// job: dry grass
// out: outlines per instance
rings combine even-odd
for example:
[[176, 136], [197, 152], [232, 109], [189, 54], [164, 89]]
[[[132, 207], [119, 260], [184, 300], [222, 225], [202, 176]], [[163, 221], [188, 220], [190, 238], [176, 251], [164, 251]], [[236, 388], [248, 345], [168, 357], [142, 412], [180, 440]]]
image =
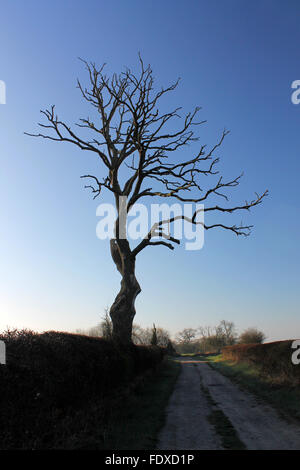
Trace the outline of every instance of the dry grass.
[[261, 344], [244, 344], [224, 347], [222, 350], [222, 355], [224, 359], [236, 362], [244, 362], [259, 367], [260, 373], [265, 377], [270, 379], [275, 383], [287, 384], [293, 386], [300, 386], [300, 365], [293, 364], [291, 358], [294, 351], [291, 347], [293, 340], [287, 340]]

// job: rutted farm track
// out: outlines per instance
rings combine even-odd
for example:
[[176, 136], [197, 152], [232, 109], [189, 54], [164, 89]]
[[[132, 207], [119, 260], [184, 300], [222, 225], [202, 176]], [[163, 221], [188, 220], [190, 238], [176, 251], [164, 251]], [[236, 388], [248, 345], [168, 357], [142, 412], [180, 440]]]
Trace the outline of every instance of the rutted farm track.
[[227, 378], [212, 368], [206, 362], [185, 358], [181, 360], [182, 364], [181, 372], [170, 399], [167, 409], [166, 423], [160, 434], [157, 449], [173, 450], [220, 449], [229, 448], [228, 441], [235, 448], [257, 449], [272, 450], [270, 449], [291, 450], [300, 449], [300, 424], [284, 420], [272, 407], [262, 402], [249, 393], [241, 389]]

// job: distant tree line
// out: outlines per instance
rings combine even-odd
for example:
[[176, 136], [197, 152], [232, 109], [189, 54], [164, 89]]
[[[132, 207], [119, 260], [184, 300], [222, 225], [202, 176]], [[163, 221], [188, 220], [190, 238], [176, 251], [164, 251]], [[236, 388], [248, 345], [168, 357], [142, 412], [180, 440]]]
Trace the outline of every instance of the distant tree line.
[[[171, 335], [166, 329], [156, 326], [144, 328], [137, 324], [133, 324], [132, 339], [134, 344], [149, 345], [156, 345], [166, 347], [172, 352], [174, 347], [176, 352], [180, 354], [216, 352], [229, 345], [252, 343], [263, 343], [266, 338], [265, 334], [256, 328], [247, 328], [238, 336], [234, 322], [223, 320], [215, 327], [208, 326], [196, 328], [186, 328], [176, 334], [175, 341], [171, 341]], [[90, 336], [103, 337], [111, 341], [113, 335], [113, 328], [108, 309], [106, 309], [100, 323], [96, 326], [86, 330], [76, 330], [76, 333]]]
[[177, 352], [183, 354], [201, 352], [215, 352], [220, 351], [223, 347], [240, 343], [240, 344], [251, 343], [262, 343], [266, 338], [265, 334], [256, 328], [249, 328], [245, 330], [238, 336], [235, 325], [233, 322], [222, 320], [217, 326], [213, 327], [208, 326], [202, 327], [202, 326], [196, 329], [192, 328], [186, 328], [177, 333], [174, 344]]

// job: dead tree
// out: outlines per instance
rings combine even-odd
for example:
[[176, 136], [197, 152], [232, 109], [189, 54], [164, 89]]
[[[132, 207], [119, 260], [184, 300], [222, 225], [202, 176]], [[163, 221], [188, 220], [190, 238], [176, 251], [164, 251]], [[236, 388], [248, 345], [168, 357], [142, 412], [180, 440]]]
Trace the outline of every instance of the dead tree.
[[[111, 242], [111, 252], [113, 260], [121, 276], [121, 288], [110, 310], [113, 327], [113, 338], [122, 343], [131, 343], [132, 324], [135, 313], [135, 300], [141, 289], [135, 275], [135, 263], [137, 255], [147, 247], [164, 246], [172, 250], [181, 241], [166, 233], [166, 228], [176, 221], [178, 217], [157, 220], [147, 235], [134, 247], [130, 246], [126, 233], [122, 211], [128, 212], [142, 198], [158, 197], [192, 203], [206, 203], [204, 211], [207, 215], [213, 213], [226, 214], [247, 210], [260, 204], [267, 193], [257, 194], [251, 201], [229, 206], [226, 190], [238, 186], [242, 175], [225, 181], [216, 169], [220, 158], [215, 155], [228, 133], [225, 129], [216, 144], [209, 149], [204, 145], [200, 145], [195, 153], [188, 159], [180, 157], [180, 150], [198, 140], [192, 128], [206, 121], [197, 122], [198, 107], [180, 119], [180, 107], [165, 113], [159, 111], [160, 99], [177, 88], [178, 81], [165, 88], [155, 91], [151, 66], [146, 67], [139, 56], [139, 73], [134, 73], [128, 68], [119, 75], [114, 74], [109, 78], [104, 72], [104, 65], [100, 69], [93, 63], [84, 62], [89, 78], [89, 84], [86, 88], [78, 80], [78, 87], [83, 97], [96, 112], [96, 119], [82, 118], [76, 124], [78, 131], [58, 118], [54, 106], [41, 112], [46, 120], [38, 125], [44, 129], [43, 133], [29, 135], [60, 142], [68, 142], [85, 151], [92, 152], [98, 157], [100, 165], [99, 175], [86, 174], [81, 178], [89, 179], [91, 183], [85, 186], [91, 189], [94, 197], [98, 197], [104, 188], [113, 193], [118, 216], [115, 223], [115, 234]], [[248, 236], [252, 226], [227, 224], [223, 221], [207, 224], [197, 220], [198, 211], [194, 211], [193, 217], [179, 216], [187, 222], [194, 224], [202, 223], [205, 230], [217, 228], [231, 231], [239, 236]], [[120, 173], [124, 174], [124, 168], [127, 172], [126, 182], [121, 183]], [[225, 206], [216, 202], [209, 205], [209, 200], [225, 200]], [[207, 189], [203, 189], [202, 183], [207, 180], [208, 176], [210, 183]], [[170, 132], [175, 120], [181, 123], [175, 130]], [[127, 205], [125, 210], [120, 201], [127, 197]]]

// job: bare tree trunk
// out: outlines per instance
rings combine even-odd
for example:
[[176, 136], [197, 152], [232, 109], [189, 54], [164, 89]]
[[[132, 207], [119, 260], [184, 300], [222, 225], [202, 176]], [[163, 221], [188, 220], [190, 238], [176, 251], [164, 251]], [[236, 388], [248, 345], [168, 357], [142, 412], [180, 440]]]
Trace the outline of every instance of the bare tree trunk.
[[129, 247], [127, 240], [119, 240], [113, 239], [111, 242], [111, 254], [116, 266], [122, 277], [120, 290], [113, 304], [110, 309], [110, 314], [113, 326], [113, 340], [120, 344], [132, 344], [132, 324], [136, 311], [134, 306], [136, 297], [141, 291], [140, 286], [135, 276], [135, 259], [127, 248]]

